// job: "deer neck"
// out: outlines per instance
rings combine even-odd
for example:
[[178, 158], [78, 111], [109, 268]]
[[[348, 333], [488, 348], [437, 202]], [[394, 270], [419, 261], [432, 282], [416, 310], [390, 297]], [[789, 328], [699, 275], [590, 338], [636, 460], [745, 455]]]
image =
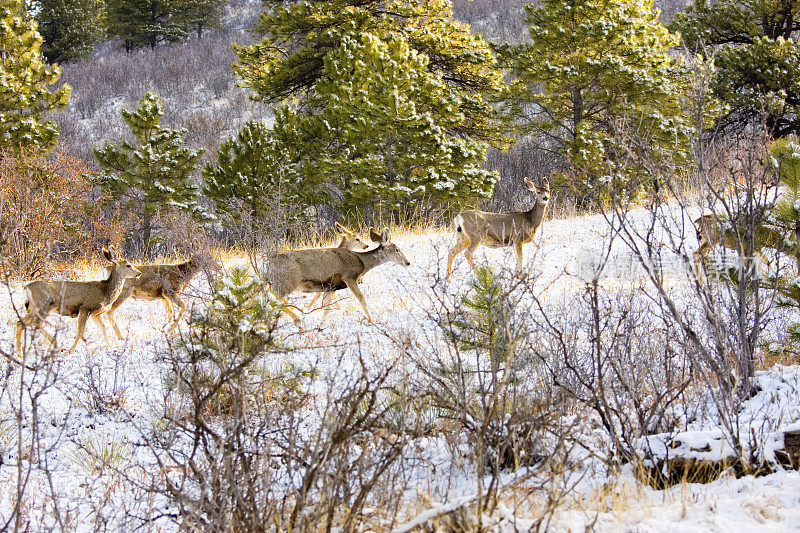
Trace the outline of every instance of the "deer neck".
[[104, 294], [106, 294], [106, 301], [115, 301], [122, 292], [126, 278], [122, 274], [118, 268], [112, 267], [110, 277], [104, 281]]
[[546, 211], [547, 203], [541, 203], [537, 200], [533, 208], [526, 212], [527, 218], [531, 225], [534, 230], [540, 225], [544, 217]]
[[184, 271], [187, 274], [192, 276], [198, 272], [202, 269], [202, 259], [200, 255], [194, 255], [187, 261], [182, 264], [180, 270]]
[[364, 267], [363, 274], [387, 261], [385, 250], [382, 245], [374, 249], [363, 252], [353, 252], [361, 261]]

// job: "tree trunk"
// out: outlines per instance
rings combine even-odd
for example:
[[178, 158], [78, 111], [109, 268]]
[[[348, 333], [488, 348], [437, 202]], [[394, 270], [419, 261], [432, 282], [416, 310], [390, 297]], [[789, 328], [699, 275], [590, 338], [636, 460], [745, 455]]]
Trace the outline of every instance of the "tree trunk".
[[152, 230], [152, 215], [148, 214], [144, 214], [142, 222], [142, 232], [141, 236], [142, 242], [142, 249], [145, 255], [149, 257], [151, 252], [150, 241]]

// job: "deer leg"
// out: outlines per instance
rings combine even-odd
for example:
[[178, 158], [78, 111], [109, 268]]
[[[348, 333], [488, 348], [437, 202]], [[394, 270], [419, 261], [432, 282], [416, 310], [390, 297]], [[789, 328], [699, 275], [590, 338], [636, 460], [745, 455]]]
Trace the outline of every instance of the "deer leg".
[[[176, 328], [179, 323], [181, 318], [185, 312], [186, 307], [181, 298], [175, 293], [169, 296], [169, 300], [165, 300], [169, 306], [170, 301], [180, 308], [178, 315], [174, 320], [169, 330], [170, 334]], [[169, 316], [172, 317], [172, 307], [170, 304], [169, 312]]]
[[33, 311], [27, 314], [17, 323], [16, 332], [16, 341], [19, 353], [21, 353], [22, 347], [22, 336], [24, 331], [28, 326], [32, 325], [40, 332], [42, 336], [50, 342], [53, 346], [57, 348], [57, 344], [55, 338], [46, 331], [43, 326], [43, 317], [38, 314], [38, 309], [34, 308]]
[[102, 319], [102, 313], [98, 313], [91, 316], [100, 327], [104, 337], [107, 346], [109, 347], [111, 346], [105, 325]]
[[448, 281], [450, 277], [452, 269], [452, 265], [454, 260], [457, 255], [466, 249], [468, 245], [468, 241], [459, 234], [455, 245], [450, 251], [448, 255], [448, 259], [446, 277], [446, 281]]
[[356, 297], [360, 303], [369, 322], [373, 324], [373, 321], [368, 310], [363, 294], [357, 284], [356, 280], [344, 280], [347, 286], [350, 290]]
[[291, 317], [295, 323], [299, 326], [301, 325], [301, 320], [294, 310], [291, 309], [285, 297], [282, 303], [284, 313]]
[[83, 337], [84, 332], [89, 313], [84, 309], [80, 309], [78, 316], [78, 331], [75, 340], [68, 353], [73, 353], [78, 343]]
[[519, 275], [522, 271], [522, 263], [523, 255], [522, 248], [523, 242], [520, 240], [514, 242], [514, 251], [516, 258], [516, 271]]
[[[318, 293], [314, 293], [314, 295], [312, 299], [306, 307], [307, 311], [311, 309], [314, 303], [319, 299], [321, 295], [326, 294], [328, 293], [326, 293], [316, 292]], [[323, 308], [325, 305], [325, 300], [323, 297]]]
[[317, 293], [316, 299], [321, 294], [323, 298], [322, 306], [324, 310], [321, 322], [324, 322], [330, 310], [331, 306], [331, 300], [334, 294], [333, 292], [325, 292], [323, 293]]
[[696, 277], [700, 280], [705, 279], [705, 259], [708, 252], [709, 247], [707, 242], [703, 241], [693, 255], [695, 267], [695, 271]]
[[480, 244], [480, 241], [471, 241], [464, 254], [468, 262], [474, 271], [478, 270], [477, 269], [474, 259], [473, 254], [477, 249]]
[[18, 353], [22, 354], [22, 336], [24, 331], [27, 327], [35, 322], [34, 326], [42, 332], [43, 336], [46, 335], [52, 343], [55, 340], [40, 328], [40, 323], [41, 321], [37, 315], [31, 314], [29, 313], [20, 319], [16, 326], [16, 344]]
[[116, 336], [121, 340], [124, 339], [115, 320], [114, 314], [117, 308], [134, 293], [133, 288], [129, 288], [127, 283], [123, 286], [123, 291], [111, 305], [109, 309], [106, 313]]
[[114, 312], [113, 307], [112, 309], [108, 311], [107, 315], [112, 326], [112, 328], [114, 332], [118, 339], [122, 340], [124, 338], [123, 337], [119, 329], [114, 317]]

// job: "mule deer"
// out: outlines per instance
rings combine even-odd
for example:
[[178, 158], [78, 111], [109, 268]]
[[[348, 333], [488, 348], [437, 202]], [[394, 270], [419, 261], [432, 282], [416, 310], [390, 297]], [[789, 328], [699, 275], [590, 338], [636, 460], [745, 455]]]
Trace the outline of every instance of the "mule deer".
[[699, 245], [698, 249], [693, 254], [696, 272], [698, 277], [703, 270], [706, 258], [713, 248], [720, 246], [742, 253], [745, 259], [749, 259], [758, 256], [765, 264], [769, 265], [769, 259], [762, 253], [762, 248], [775, 248], [783, 250], [785, 239], [779, 230], [761, 224], [754, 230], [754, 249], [750, 250], [748, 241], [739, 229], [744, 225], [734, 218], [733, 223], [720, 215], [714, 214], [705, 214], [694, 220], [694, 224]]
[[[368, 245], [361, 240], [358, 235], [348, 228], [337, 222], [335, 224], [338, 233], [341, 238], [338, 248], [341, 248], [353, 251], [362, 251], [367, 249]], [[310, 309], [316, 301], [323, 293], [321, 292], [316, 292], [313, 298], [306, 306], [306, 310]], [[326, 311], [329, 308], [325, 307]]]
[[473, 254], [480, 244], [493, 248], [513, 246], [516, 259], [516, 271], [522, 272], [522, 244], [531, 241], [536, 230], [543, 220], [550, 196], [549, 181], [543, 177], [541, 187], [537, 187], [533, 182], [526, 177], [524, 182], [528, 190], [534, 193], [536, 198], [534, 206], [526, 212], [497, 213], [474, 210], [463, 211], [455, 217], [454, 224], [457, 241], [453, 248], [449, 251], [446, 278], [449, 281], [454, 258], [463, 251], [470, 265], [475, 269]]
[[39, 280], [26, 284], [24, 288], [26, 296], [24, 306], [27, 313], [17, 324], [16, 339], [18, 350], [22, 349], [21, 341], [23, 331], [28, 325], [33, 325], [57, 348], [55, 338], [47, 333], [42, 326], [44, 319], [53, 310], [64, 316], [78, 317], [78, 332], [69, 352], [73, 352], [83, 335], [86, 323], [89, 317], [93, 318], [100, 326], [107, 343], [108, 338], [102, 318], [119, 295], [127, 279], [136, 278], [142, 273], [127, 260], [121, 260], [115, 248], [107, 249], [103, 247], [103, 255], [111, 264], [106, 270], [109, 277], [100, 281], [51, 281]]
[[[162, 264], [136, 265], [141, 274], [138, 278], [126, 280], [121, 291], [110, 307], [107, 313], [114, 331], [119, 339], [123, 338], [114, 317], [115, 310], [128, 298], [148, 300], [161, 300], [165, 306], [168, 319], [173, 319], [168, 331], [171, 333], [177, 326], [186, 310], [186, 306], [180, 296], [195, 276], [205, 268], [216, 263], [208, 253], [196, 253], [189, 259], [180, 263], [172, 264]], [[173, 309], [173, 304], [179, 308], [178, 316], [174, 318]]]
[[[346, 288], [352, 292], [361, 305], [368, 320], [372, 322], [364, 297], [357, 283], [365, 273], [386, 262], [393, 262], [406, 266], [411, 264], [396, 245], [390, 242], [389, 232], [385, 229], [380, 235], [371, 227], [370, 238], [378, 246], [366, 251], [353, 251], [342, 248], [322, 248], [290, 251], [277, 254], [267, 270], [267, 281], [274, 294], [280, 299], [284, 299], [293, 292], [299, 290], [303, 292], [322, 292], [326, 311], [323, 320], [327, 314], [327, 302], [333, 292]], [[287, 310], [288, 314], [299, 324], [300, 319], [294, 312]]]

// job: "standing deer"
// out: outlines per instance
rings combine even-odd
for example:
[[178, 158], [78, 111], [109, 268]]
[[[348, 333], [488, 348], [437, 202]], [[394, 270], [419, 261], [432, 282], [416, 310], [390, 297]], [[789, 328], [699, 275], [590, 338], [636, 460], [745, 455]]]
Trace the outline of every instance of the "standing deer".
[[[160, 300], [165, 304], [168, 320], [173, 319], [168, 331], [171, 333], [177, 326], [186, 309], [185, 305], [180, 296], [195, 276], [206, 267], [217, 265], [209, 253], [195, 253], [190, 259], [176, 264], [162, 264], [136, 265], [141, 274], [137, 279], [128, 279], [107, 313], [115, 333], [119, 339], [123, 338], [115, 320], [114, 313], [119, 306], [129, 298], [149, 300]], [[173, 304], [177, 306], [180, 310], [176, 318], [173, 313]]]
[[493, 248], [513, 246], [516, 259], [516, 272], [522, 272], [522, 244], [531, 241], [536, 230], [543, 220], [550, 196], [550, 189], [548, 179], [543, 177], [541, 187], [537, 187], [533, 182], [526, 177], [524, 182], [528, 190], [534, 193], [536, 198], [534, 206], [526, 212], [497, 213], [474, 210], [463, 211], [454, 218], [454, 226], [457, 240], [455, 246], [449, 251], [446, 279], [449, 280], [454, 258], [463, 251], [470, 265], [475, 269], [473, 254], [480, 244]]
[[[694, 224], [699, 245], [698, 249], [693, 253], [696, 273], [700, 276], [707, 257], [713, 248], [720, 246], [742, 253], [745, 259], [749, 259], [758, 256], [765, 264], [769, 265], [769, 259], [761, 252], [764, 247], [782, 249], [785, 239], [779, 230], [765, 226], [761, 224], [755, 230], [754, 241], [754, 250], [750, 250], [746, 239], [737, 228], [743, 227], [738, 222], [735, 216], [733, 224], [719, 214], [705, 214], [694, 220]], [[797, 267], [800, 268], [800, 261]]]
[[[380, 235], [371, 227], [370, 238], [378, 246], [366, 251], [353, 251], [342, 248], [322, 248], [290, 251], [277, 254], [266, 271], [268, 284], [275, 295], [284, 301], [288, 295], [295, 291], [323, 293], [323, 300], [325, 308], [324, 319], [329, 308], [327, 304], [332, 293], [347, 287], [359, 301], [369, 321], [372, 322], [364, 297], [357, 283], [366, 272], [386, 262], [393, 262], [406, 266], [411, 264], [396, 245], [390, 242], [390, 234], [386, 229]], [[299, 324], [301, 320], [294, 312], [287, 309], [287, 313]]]
[[120, 294], [127, 279], [137, 278], [142, 273], [129, 262], [120, 258], [116, 249], [103, 248], [103, 255], [112, 264], [105, 269], [109, 277], [100, 281], [51, 281], [39, 280], [28, 283], [24, 287], [26, 296], [24, 305], [27, 314], [19, 320], [16, 330], [16, 339], [18, 350], [22, 349], [21, 341], [23, 331], [28, 325], [33, 325], [57, 348], [55, 338], [45, 331], [42, 324], [47, 315], [54, 310], [61, 315], [78, 318], [78, 332], [69, 352], [73, 353], [84, 332], [87, 320], [91, 317], [98, 323], [108, 344], [108, 338], [102, 318], [109, 310], [111, 305]]

